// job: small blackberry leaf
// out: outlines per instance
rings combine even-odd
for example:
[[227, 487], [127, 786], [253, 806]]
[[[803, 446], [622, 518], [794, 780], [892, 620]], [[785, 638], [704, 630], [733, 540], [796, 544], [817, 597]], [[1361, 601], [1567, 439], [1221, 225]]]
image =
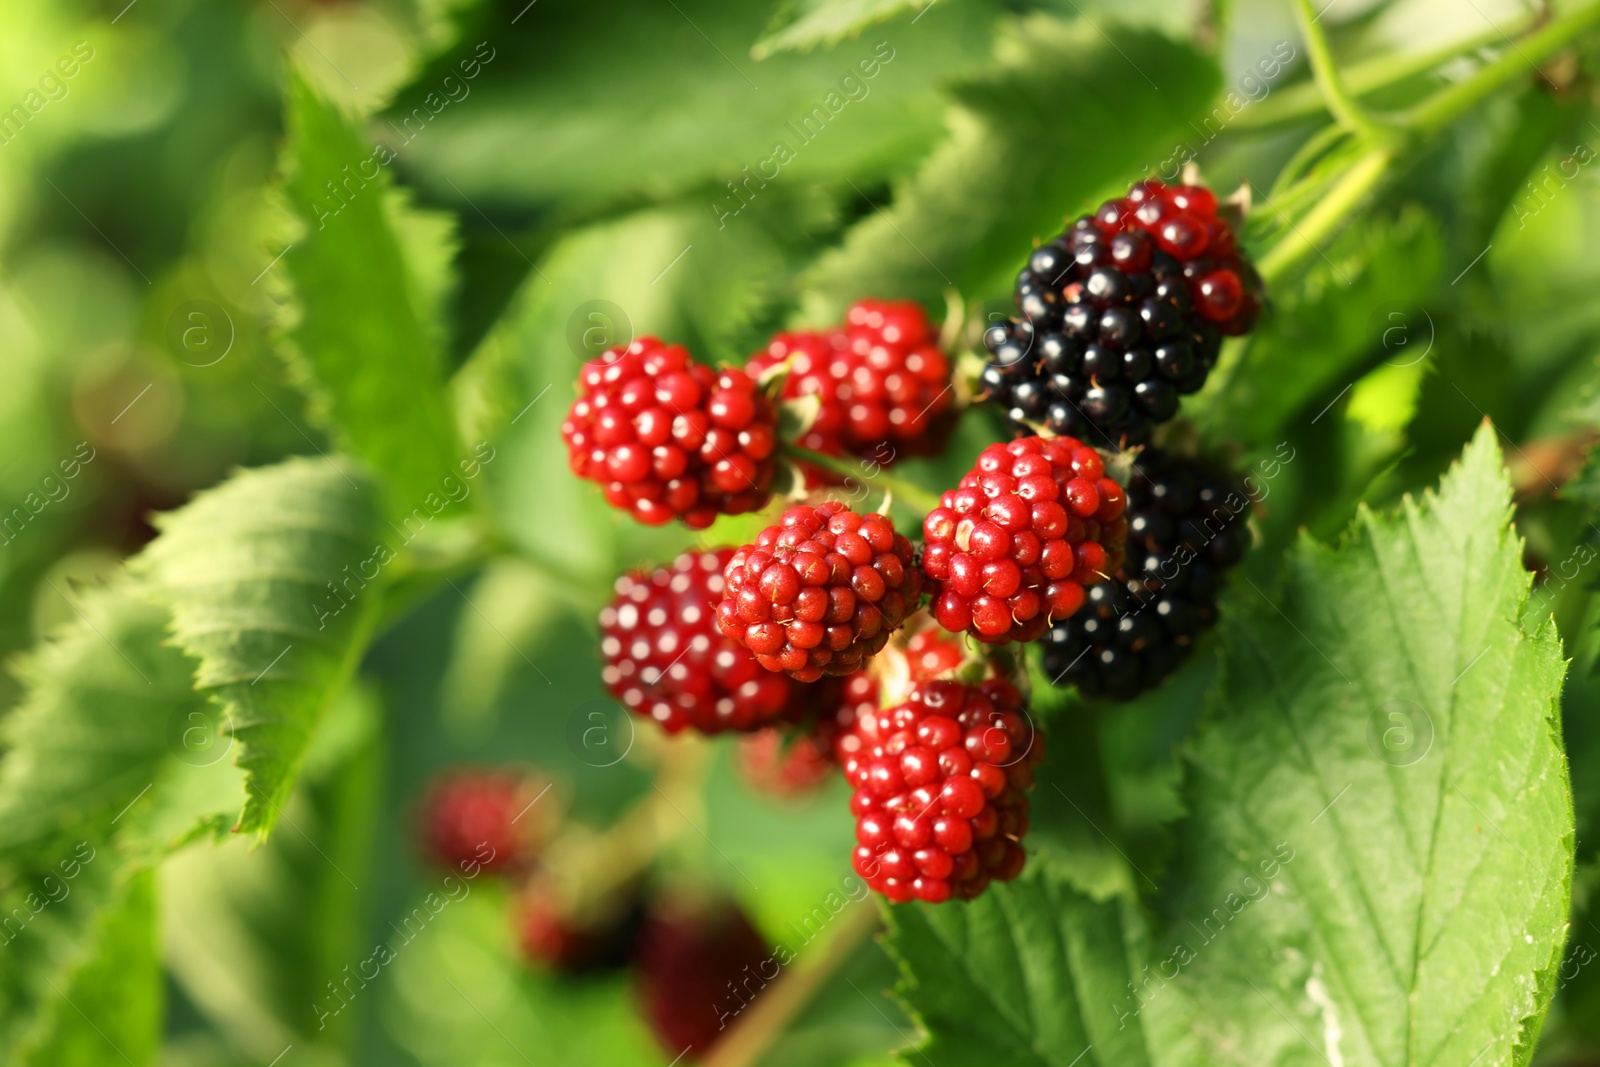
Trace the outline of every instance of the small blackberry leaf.
[[992, 886], [983, 896], [967, 904], [900, 905], [887, 908], [890, 933], [885, 947], [901, 966], [902, 980], [897, 991], [925, 1033], [916, 1050], [900, 1052], [900, 1063], [963, 1067], [1002, 1063], [1019, 1067], [1146, 1067], [1153, 1063], [1144, 1026], [1149, 1017], [1130, 1011], [1124, 1018], [1112, 1006], [1141, 975], [1134, 961], [1143, 953], [1138, 906], [1122, 895], [1098, 902], [1083, 894], [1048, 864], [1034, 861], [1017, 881]]
[[[91, 995], [73, 976], [99, 956], [101, 931], [110, 930], [136, 872], [200, 831], [223, 829], [237, 806], [242, 775], [226, 757], [205, 697], [192, 691], [193, 661], [163, 642], [170, 617], [131, 583], [119, 581], [77, 599], [79, 617], [23, 660], [17, 673], [26, 691], [4, 724], [0, 785], [0, 942], [7, 962], [0, 970], [0, 1063], [33, 1063], [32, 1055], [72, 1041], [82, 1018], [59, 998], [63, 992], [82, 1005]], [[126, 986], [130, 1012], [148, 984]], [[123, 1020], [95, 1015], [105, 1025], [121, 1030]], [[76, 1062], [103, 1062], [92, 1056]]]
[[381, 570], [394, 556], [390, 537], [380, 533], [376, 486], [351, 466], [335, 461], [295, 458], [272, 467], [243, 471], [159, 521], [163, 533], [133, 563], [172, 612], [175, 642], [198, 661], [194, 685], [214, 698], [240, 749], [236, 763], [246, 771], [247, 797], [236, 829], [267, 836], [289, 792], [312, 733], [363, 654], [380, 598]]
[[823, 256], [808, 275], [803, 310], [813, 322], [836, 318], [862, 292], [913, 298], [932, 308], [940, 305], [947, 285], [973, 297], [994, 298], [1010, 293], [1011, 282], [1033, 240], [1059, 232], [1063, 213], [1092, 205], [1095, 195], [1124, 188], [1129, 174], [1160, 166], [1178, 142], [1193, 138], [1190, 120], [1200, 122], [1220, 80], [1214, 60], [1190, 46], [1150, 32], [1108, 27], [1109, 38], [1084, 20], [1068, 21], [1036, 14], [1006, 22], [989, 73], [960, 85], [948, 119], [950, 135], [913, 177], [897, 186], [893, 203], [856, 224], [840, 247]]
[[[456, 469], [458, 447], [441, 365], [438, 311], [446, 285], [443, 265], [452, 243], [435, 220], [427, 220], [391, 197], [389, 179], [348, 117], [316, 91], [299, 70], [289, 71], [288, 104], [289, 133], [284, 194], [304, 229], [283, 255], [298, 315], [287, 331], [285, 356], [316, 417], [342, 447], [368, 463], [386, 484], [391, 512], [406, 513]], [[414, 270], [406, 253], [412, 252], [424, 269]]]
[[[1553, 624], [1526, 631], [1517, 623], [1531, 586], [1510, 521], [1511, 489], [1492, 428], [1486, 423], [1438, 489], [1389, 517], [1362, 510], [1346, 542], [1335, 550], [1304, 540], [1290, 555], [1283, 587], [1263, 596], [1243, 590], [1224, 617], [1222, 675], [1192, 755], [1187, 802], [1192, 817], [1179, 866], [1191, 891], [1166, 903], [1173, 937], [1189, 941], [1198, 957], [1183, 979], [1198, 1008], [1196, 1038], [1223, 1063], [1314, 1063], [1326, 1058], [1353, 1067], [1384, 1064], [1526, 1063], [1550, 998], [1565, 939], [1575, 845], [1572, 800], [1561, 743], [1558, 702], [1565, 665]], [[1264, 885], [1254, 868], [1275, 856], [1282, 866]], [[1221, 932], [1198, 933], [1200, 923], [1224, 907]]]
[[762, 60], [777, 52], [792, 50], [807, 51], [819, 45], [829, 45], [860, 33], [867, 28], [905, 13], [929, 7], [935, 0], [792, 0], [779, 8], [765, 34], [751, 49], [752, 58]]

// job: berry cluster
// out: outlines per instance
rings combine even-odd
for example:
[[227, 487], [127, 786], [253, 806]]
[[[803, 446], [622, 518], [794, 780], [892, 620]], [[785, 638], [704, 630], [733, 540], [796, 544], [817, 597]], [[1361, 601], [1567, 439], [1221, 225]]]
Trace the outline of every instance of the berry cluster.
[[684, 347], [646, 337], [608, 351], [583, 366], [579, 395], [562, 426], [573, 473], [603, 485], [606, 500], [647, 525], [661, 525], [676, 517], [695, 530], [708, 526], [718, 514], [739, 514], [758, 509], [768, 501], [775, 469], [776, 411], [772, 402], [758, 391], [755, 380], [738, 368], [717, 371], [692, 361]]
[[981, 377], [987, 400], [1005, 410], [1012, 424], [1087, 438], [1110, 447], [1146, 442], [1153, 427], [1177, 413], [1180, 397], [1199, 390], [1215, 362], [1223, 336], [1248, 333], [1258, 315], [1262, 300], [1260, 278], [1237, 250], [1235, 234], [1209, 189], [1192, 185], [1168, 186], [1150, 179], [1134, 185], [1126, 197], [1105, 202], [1095, 213], [1079, 217], [1064, 233], [1035, 250], [1016, 281], [1015, 301], [1021, 315], [988, 330], [983, 341], [992, 359]]
[[[744, 546], [686, 552], [666, 567], [624, 574], [600, 618], [603, 684], [623, 705], [672, 732], [739, 733], [737, 764], [748, 783], [785, 798], [810, 793], [842, 771], [857, 826], [856, 870], [891, 901], [967, 899], [1022, 870], [1032, 775], [1043, 753], [1015, 684], [1026, 658], [995, 646], [1032, 643], [1058, 683], [1124, 698], [1165, 678], [1215, 615], [1218, 577], [1240, 554], [1243, 501], [1219, 475], [1150, 448], [1135, 453], [1127, 487], [1109, 474], [1099, 446], [1141, 445], [1206, 378], [1223, 336], [1248, 332], [1262, 307], [1263, 291], [1209, 190], [1144, 181], [1033, 252], [1015, 287], [1020, 316], [988, 331], [979, 397], [1003, 408], [1018, 439], [988, 445], [922, 520], [920, 546], [898, 533], [888, 514], [860, 513], [842, 500], [822, 457], [860, 456], [884, 468], [901, 456], [939, 451], [957, 411], [951, 368], [922, 309], [912, 303], [862, 299], [833, 329], [778, 334], [740, 370], [697, 366], [682, 348], [646, 338], [586, 364], [564, 430], [574, 471], [603, 484], [607, 500], [646, 522], [706, 527], [718, 516], [761, 510], [764, 528]], [[568, 966], [613, 958], [639, 927], [638, 891], [613, 880], [604, 900], [577, 907], [551, 876], [523, 893], [521, 937], [528, 953]], [[793, 441], [778, 440], [777, 403], [814, 399], [817, 416]], [[670, 1030], [674, 990], [695, 987], [691, 975], [644, 992], [647, 1013]], [[767, 511], [780, 458], [807, 472], [806, 487]], [[683, 1030], [671, 1042], [701, 1049], [710, 1038]], [[686, 952], [663, 934], [662, 957]]]
[[1117, 568], [1126, 525], [1120, 521], [1125, 503], [1122, 487], [1105, 475], [1100, 454], [1075, 439], [1029, 437], [987, 447], [957, 489], [943, 493], [940, 506], [925, 516], [922, 566], [935, 594], [934, 617], [947, 631], [968, 633], [988, 643], [1035, 640], [1052, 621], [1072, 615], [1082, 603], [1085, 589]]
[[799, 506], [786, 510], [779, 523], [760, 532], [754, 544], [738, 549], [727, 566], [724, 598], [717, 607], [717, 624], [722, 633], [751, 651], [762, 668], [784, 672], [801, 681], [814, 681], [824, 674], [850, 674], [881, 649], [921, 596], [922, 576], [913, 564], [911, 543], [882, 514], [859, 515], [840, 502], [828, 502], [817, 507]]
[[[844, 325], [829, 330], [779, 333], [745, 367], [754, 378], [786, 365], [788, 373], [781, 392], [784, 400], [815, 396], [820, 404], [816, 417], [797, 442], [803, 447], [823, 454], [867, 456], [886, 467], [902, 456], [937, 452], [947, 427], [952, 393], [949, 362], [935, 342], [934, 332], [921, 307], [914, 302], [863, 300], [850, 307]], [[809, 482], [819, 485], [837, 481], [837, 476], [806, 465]]]
[[993, 880], [1008, 881], [1021, 872], [1025, 857], [1020, 841], [1029, 824], [1027, 796], [1043, 746], [1023, 711], [1020, 693], [1007, 682], [992, 680], [976, 687], [949, 680], [915, 684], [904, 702], [862, 718], [836, 742], [837, 756], [854, 791], [850, 805], [857, 821], [854, 868], [876, 890], [897, 903], [916, 899], [931, 903], [976, 897]]
[[1133, 465], [1127, 493], [1128, 554], [1124, 570], [1112, 581], [1091, 589], [1086, 610], [1054, 625], [1043, 643], [1042, 666], [1057, 684], [1075, 684], [1086, 693], [1126, 700], [1159, 683], [1185, 659], [1198, 633], [1215, 622], [1222, 574], [1241, 559], [1245, 545], [1243, 525], [1251, 498], [1237, 481], [1210, 467], [1146, 448]]

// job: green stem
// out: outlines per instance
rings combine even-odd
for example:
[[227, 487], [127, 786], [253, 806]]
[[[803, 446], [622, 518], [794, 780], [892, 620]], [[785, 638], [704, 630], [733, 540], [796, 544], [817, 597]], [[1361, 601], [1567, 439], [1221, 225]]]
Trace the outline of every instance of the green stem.
[[1318, 250], [1318, 242], [1328, 236], [1344, 222], [1346, 217], [1377, 185], [1386, 175], [1395, 155], [1395, 147], [1386, 144], [1376, 147], [1356, 162], [1318, 204], [1297, 224], [1293, 224], [1286, 234], [1258, 263], [1258, 271], [1269, 287], [1281, 279], [1305, 258]]
[[1294, 183], [1298, 181], [1349, 132], [1343, 126], [1333, 124], [1324, 127], [1308, 138], [1282, 168], [1274, 182], [1272, 194], [1275, 200], [1281, 197]]
[[[1493, 28], [1432, 50], [1402, 55], [1388, 54], [1347, 66], [1342, 74], [1347, 93], [1357, 99], [1397, 85], [1430, 71], [1459, 56], [1502, 41], [1525, 30], [1532, 21], [1532, 16], [1512, 24]], [[1273, 93], [1242, 111], [1233, 123], [1233, 129], [1258, 131], [1318, 117], [1328, 110], [1319, 84], [1313, 81], [1290, 86]]]
[[890, 473], [884, 468], [874, 463], [877, 470], [871, 473], [867, 468], [870, 462], [849, 457], [833, 457], [786, 443], [782, 447], [783, 453], [797, 461], [807, 463], [843, 476], [847, 479], [847, 487], [851, 482], [863, 486], [878, 485], [890, 492], [895, 498], [925, 514], [940, 506], [939, 496]]
[[1314, 79], [1330, 111], [1343, 126], [1354, 132], [1370, 135], [1377, 133], [1378, 127], [1373, 120], [1347, 91], [1335, 66], [1328, 43], [1319, 24], [1310, 0], [1295, 0], [1295, 10], [1302, 34], [1308, 48]]
[[1404, 115], [1404, 123], [1419, 135], [1436, 132], [1508, 84], [1527, 76], [1529, 64], [1536, 64], [1565, 47], [1586, 30], [1600, 23], [1600, 2], [1595, 2], [1556, 18], [1490, 63], [1469, 79], [1440, 91]]

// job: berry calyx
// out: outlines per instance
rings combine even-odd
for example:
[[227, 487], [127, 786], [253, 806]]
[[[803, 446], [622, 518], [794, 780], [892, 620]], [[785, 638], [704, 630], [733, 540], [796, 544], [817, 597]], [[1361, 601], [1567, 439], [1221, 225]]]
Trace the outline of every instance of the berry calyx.
[[[784, 399], [816, 396], [820, 406], [815, 420], [797, 442], [801, 447], [830, 456], [854, 455], [888, 467], [903, 455], [932, 454], [941, 446], [950, 421], [944, 417], [951, 407], [951, 368], [920, 305], [910, 301], [860, 300], [849, 309], [844, 325], [827, 330], [780, 333], [747, 363], [747, 371], [755, 378], [787, 362], [790, 368], [781, 392]], [[808, 484], [817, 485], [838, 483], [839, 475], [806, 465]]]
[[1145, 442], [1154, 427], [1176, 415], [1181, 397], [1200, 389], [1217, 357], [1223, 336], [1247, 334], [1259, 313], [1264, 293], [1258, 274], [1238, 250], [1232, 227], [1219, 212], [1215, 195], [1200, 185], [1170, 186], [1153, 179], [1135, 184], [1126, 197], [1107, 202], [1032, 253], [1014, 288], [1019, 316], [988, 329], [983, 340], [991, 358], [982, 376], [983, 400], [1002, 407], [1014, 426], [1082, 437], [1112, 447]]
[[667, 899], [656, 903], [644, 922], [635, 958], [635, 986], [646, 1020], [668, 1056], [702, 1056], [729, 1029], [728, 1018], [738, 1014], [749, 999], [778, 974], [778, 965], [765, 940], [741, 909], [730, 901], [711, 903]]
[[1082, 692], [1124, 701], [1162, 682], [1190, 653], [1198, 635], [1217, 621], [1217, 598], [1224, 572], [1240, 560], [1247, 540], [1244, 524], [1252, 498], [1236, 479], [1210, 466], [1147, 448], [1133, 464], [1127, 492], [1127, 561], [1115, 579], [1090, 590], [1085, 610], [1054, 625], [1043, 641], [1042, 668], [1056, 685], [1076, 685]]
[[902, 704], [864, 716], [836, 742], [837, 757], [855, 791], [851, 801], [858, 842], [853, 854], [853, 868], [874, 889], [895, 903], [916, 899], [931, 903], [976, 897], [992, 882], [1016, 878], [1026, 859], [1020, 841], [1028, 827], [1028, 798], [1035, 767], [1043, 757], [1043, 740], [1026, 717], [1019, 692], [1007, 682], [995, 678], [976, 687], [949, 680], [916, 684]]
[[886, 517], [875, 512], [862, 516], [837, 501], [813, 507], [802, 505], [788, 509], [777, 524], [764, 529], [753, 543], [737, 550], [725, 569], [725, 591], [715, 613], [720, 632], [751, 651], [761, 666], [809, 683], [826, 674], [848, 674], [860, 669], [867, 658], [879, 651], [916, 605], [922, 590], [922, 575], [913, 564], [911, 546]]
[[600, 612], [602, 679], [607, 689], [629, 710], [657, 721], [669, 734], [692, 728], [706, 734], [754, 730], [779, 718], [799, 716], [818, 697], [808, 692], [808, 686], [761, 666], [749, 651], [717, 629], [716, 609], [725, 592], [724, 569], [736, 555], [732, 548], [713, 552], [685, 552], [666, 567], [626, 574], [616, 581], [613, 601]]
[[516, 771], [467, 768], [439, 775], [429, 786], [420, 809], [422, 838], [426, 853], [436, 864], [456, 870], [478, 869], [498, 873], [524, 866], [532, 860], [551, 821], [548, 809], [537, 811], [531, 806], [544, 788]]
[[1124, 490], [1106, 475], [1100, 454], [1076, 439], [1029, 437], [987, 447], [956, 489], [942, 493], [940, 506], [925, 516], [922, 567], [934, 594], [933, 615], [939, 625], [953, 632], [964, 631], [987, 643], [1035, 640], [1055, 620], [1071, 616], [1083, 602], [1084, 588], [1102, 580], [1119, 566], [1126, 531]]
[[717, 370], [695, 363], [683, 347], [646, 337], [607, 351], [584, 365], [579, 381], [579, 393], [561, 427], [573, 473], [602, 485], [607, 502], [649, 525], [660, 525], [676, 518], [695, 530], [706, 527], [720, 514], [739, 514], [759, 509], [768, 501], [775, 468], [776, 408], [743, 369]]

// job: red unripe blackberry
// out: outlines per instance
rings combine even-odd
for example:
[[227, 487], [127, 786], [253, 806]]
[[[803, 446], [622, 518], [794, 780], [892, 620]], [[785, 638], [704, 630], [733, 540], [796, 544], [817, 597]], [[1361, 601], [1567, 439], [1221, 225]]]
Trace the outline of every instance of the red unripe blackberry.
[[813, 698], [806, 685], [762, 667], [747, 649], [718, 631], [715, 611], [725, 592], [724, 568], [735, 556], [733, 549], [684, 553], [666, 567], [626, 574], [616, 581], [614, 600], [600, 613], [602, 679], [608, 690], [628, 709], [656, 721], [671, 734], [689, 727], [711, 735], [725, 730], [750, 731], [781, 717], [801, 714]]
[[1217, 358], [1222, 336], [1248, 333], [1264, 299], [1260, 278], [1238, 250], [1231, 224], [1219, 214], [1215, 195], [1201, 186], [1168, 186], [1153, 180], [1137, 183], [1126, 197], [1106, 202], [1094, 214], [1081, 216], [1062, 234], [1033, 251], [1015, 286], [1018, 317], [990, 329], [984, 337], [991, 359], [982, 376], [984, 401], [1002, 406], [1013, 425], [1082, 437], [1105, 447], [1145, 442], [1152, 428], [1175, 415], [1181, 396], [1200, 390]]
[[668, 1057], [703, 1055], [729, 1029], [742, 1010], [781, 970], [768, 944], [739, 907], [730, 901], [714, 904], [669, 900], [658, 902], [645, 920], [634, 961], [635, 985], [645, 1018]]
[[420, 808], [422, 838], [427, 855], [439, 865], [456, 870], [470, 869], [473, 864], [486, 871], [501, 872], [526, 865], [533, 857], [550, 821], [547, 809], [538, 812], [531, 806], [544, 788], [516, 771], [467, 768], [439, 775], [430, 784]]
[[987, 447], [957, 489], [943, 492], [940, 505], [925, 517], [921, 568], [930, 582], [935, 620], [948, 631], [966, 632], [987, 643], [1035, 640], [1053, 621], [1072, 615], [1083, 602], [1084, 588], [1102, 580], [1120, 565], [1127, 524], [1122, 520], [1125, 498], [1121, 486], [1106, 476], [1100, 454], [1072, 437], [1028, 437]]
[[1033, 769], [1043, 757], [1043, 738], [1032, 727], [1016, 688], [997, 678], [972, 687], [952, 680], [915, 684], [904, 703], [860, 718], [836, 743], [836, 756], [855, 791], [850, 804], [858, 824], [853, 866], [872, 888], [898, 903], [916, 899], [935, 904], [951, 898], [973, 899], [993, 880], [1007, 881], [1019, 875], [1026, 857], [1019, 841], [1028, 829], [1028, 791], [1033, 783]]
[[895, 532], [890, 519], [877, 513], [861, 516], [840, 502], [829, 502], [815, 507], [800, 505], [786, 511], [778, 524], [761, 531], [754, 544], [739, 548], [725, 569], [726, 586], [716, 614], [720, 631], [750, 650], [761, 665], [803, 681], [814, 681], [824, 674], [848, 674], [860, 669], [868, 657], [878, 652], [918, 602], [923, 578], [913, 563], [910, 541]]
[[[826, 455], [855, 455], [887, 467], [902, 456], [937, 452], [949, 427], [948, 413], [952, 399], [950, 364], [937, 345], [937, 336], [916, 302], [863, 300], [850, 307], [844, 325], [829, 330], [781, 333], [746, 364], [752, 378], [789, 360], [791, 366], [782, 391], [785, 400], [815, 395], [820, 403], [818, 415], [798, 444]], [[815, 485], [838, 481], [839, 476], [807, 467], [807, 476]]]
[[694, 362], [684, 348], [647, 337], [608, 351], [585, 364], [579, 380], [579, 394], [561, 427], [573, 473], [602, 485], [606, 501], [644, 523], [658, 526], [676, 518], [695, 529], [707, 527], [718, 514], [738, 514], [759, 509], [768, 501], [775, 467], [776, 408], [742, 369], [716, 370]]

